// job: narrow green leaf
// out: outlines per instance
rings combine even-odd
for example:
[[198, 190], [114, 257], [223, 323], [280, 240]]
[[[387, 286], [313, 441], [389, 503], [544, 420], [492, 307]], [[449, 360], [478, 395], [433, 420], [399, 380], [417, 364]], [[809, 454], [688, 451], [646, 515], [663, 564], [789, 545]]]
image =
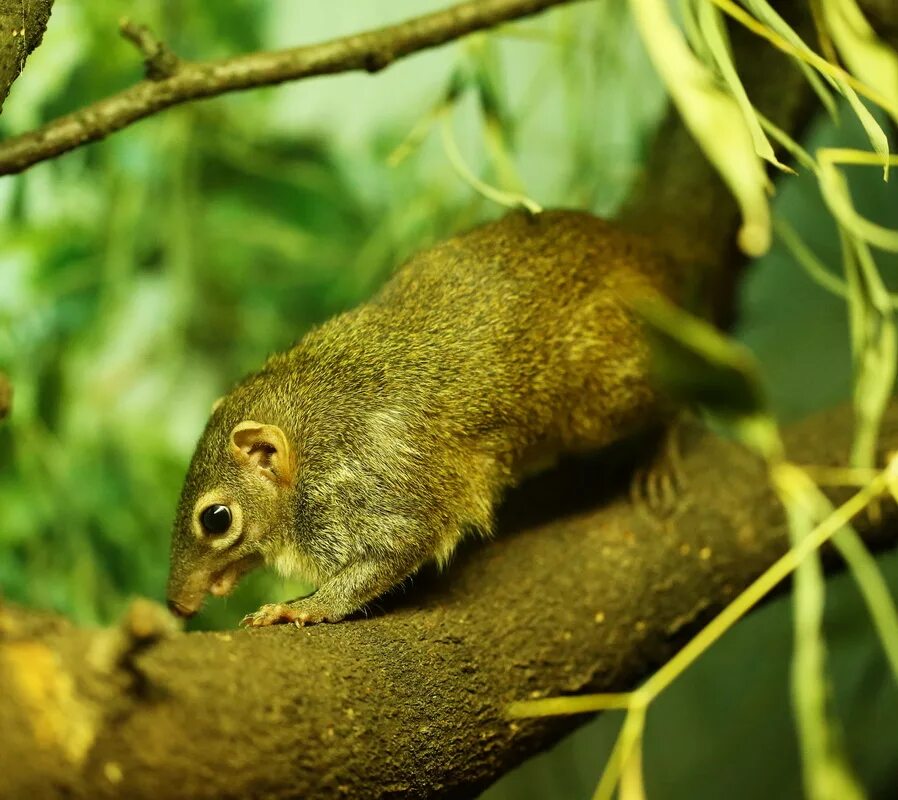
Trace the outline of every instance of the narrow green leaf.
[[[863, 15], [855, 0], [828, 0], [821, 5], [828, 30], [843, 59], [854, 75], [890, 100], [893, 108], [898, 108], [898, 53], [880, 40]], [[893, 118], [898, 122], [898, 116], [893, 114]]]
[[714, 413], [732, 415], [765, 413], [766, 409], [757, 363], [746, 348], [724, 336], [708, 323], [664, 301], [654, 300], [638, 304], [637, 311], [645, 324], [652, 351], [652, 370], [664, 388], [679, 401], [701, 406]]
[[894, 309], [889, 295], [877, 270], [869, 249], [865, 243], [849, 238], [849, 244], [853, 248], [855, 261], [859, 268], [858, 285], [860, 289], [863, 319], [861, 328], [856, 331], [860, 339], [857, 350], [854, 399], [857, 418], [857, 428], [852, 450], [852, 466], [875, 467], [876, 447], [882, 420], [894, 388], [898, 355]]
[[862, 596], [890, 667], [894, 681], [898, 684], [898, 611], [886, 580], [875, 559], [856, 530], [849, 525], [833, 536], [833, 543], [849, 568]]
[[[823, 76], [845, 96], [865, 130], [873, 148], [882, 156], [887, 157], [889, 152], [887, 136], [872, 116], [853, 88], [842, 78]], [[746, 0], [746, 4], [758, 19], [779, 35], [794, 47], [807, 55], [816, 55], [786, 21], [764, 0]], [[830, 5], [830, 0], [821, 4], [825, 8]], [[884, 168], [887, 176], [887, 164]]]
[[449, 162], [460, 178], [480, 194], [490, 200], [508, 208], [523, 208], [533, 214], [541, 213], [542, 207], [535, 201], [521, 193], [499, 189], [487, 183], [476, 176], [467, 164], [459, 149], [452, 130], [451, 118], [448, 109], [443, 115], [441, 129], [443, 146]]
[[749, 255], [758, 256], [769, 248], [771, 233], [770, 213], [767, 197], [768, 181], [761, 159], [756, 155], [751, 133], [740, 108], [732, 96], [717, 86], [713, 75], [692, 53], [679, 29], [671, 18], [667, 4], [664, 0], [629, 0], [636, 24], [653, 64], [666, 86], [687, 127], [737, 200], [743, 221], [738, 240], [740, 248]]
[[795, 260], [805, 271], [812, 280], [826, 290], [835, 295], [843, 298], [847, 297], [847, 287], [845, 282], [824, 266], [788, 222], [779, 219], [774, 222], [774, 229], [777, 235], [786, 246]]
[[[805, 51], [810, 50], [802, 39], [766, 0], [745, 0], [745, 4], [759, 20], [776, 32], [794, 46]], [[804, 75], [831, 117], [835, 120], [838, 118], [838, 108], [834, 97], [825, 84], [824, 79], [834, 86], [833, 80], [827, 76], [820, 77], [816, 71], [810, 65], [798, 58], [794, 58], [794, 62]]]
[[854, 208], [846, 179], [826, 150], [822, 149], [818, 153], [818, 176], [823, 197], [835, 217], [848, 233], [860, 240], [891, 252], [898, 252], [898, 231], [874, 223], [861, 216]]
[[884, 158], [883, 170], [884, 179], [888, 179], [890, 150], [887, 136], [855, 91], [845, 83], [842, 87], [845, 96], [862, 125], [875, 152]]
[[[805, 793], [810, 800], [862, 800], [863, 794], [842, 753], [836, 733], [837, 722], [830, 713], [826, 676], [826, 651], [822, 630], [825, 589], [819, 553], [815, 550], [796, 567], [793, 585], [793, 622], [795, 643], [791, 675], [792, 699], [799, 735]], [[817, 489], [801, 470], [791, 465], [783, 464], [773, 470], [772, 475], [774, 485], [786, 510], [792, 543], [794, 547], [804, 540], [815, 527], [818, 518], [827, 516], [826, 509], [821, 509], [817, 501]]]
[[794, 175], [794, 170], [780, 162], [776, 157], [774, 150], [766, 136], [733, 62], [729, 41], [721, 12], [709, 2], [702, 2], [698, 7], [698, 23], [702, 34], [717, 68], [740, 108], [751, 135], [755, 151], [759, 156], [783, 171]]
[[705, 0], [680, 0], [679, 5], [683, 29], [690, 47], [703, 64], [710, 67], [714, 67], [714, 59], [705, 37], [701, 31], [698, 18], [700, 6], [704, 5]]

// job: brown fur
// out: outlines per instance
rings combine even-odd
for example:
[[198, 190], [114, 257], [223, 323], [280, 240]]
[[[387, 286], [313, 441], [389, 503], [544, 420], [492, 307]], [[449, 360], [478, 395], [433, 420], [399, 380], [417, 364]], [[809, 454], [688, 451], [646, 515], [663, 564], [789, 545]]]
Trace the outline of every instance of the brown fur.
[[[287, 572], [299, 571], [321, 586], [313, 597], [265, 608], [248, 620], [254, 625], [293, 619], [299, 623], [341, 619], [404, 579], [429, 559], [445, 562], [466, 530], [491, 531], [494, 508], [505, 489], [524, 473], [563, 453], [599, 448], [647, 423], [657, 414], [657, 401], [646, 380], [646, 350], [637, 324], [623, 301], [636, 294], [657, 291], [670, 297], [678, 283], [673, 266], [646, 243], [585, 212], [552, 211], [534, 218], [518, 212], [449, 240], [410, 259], [371, 301], [318, 327], [288, 351], [270, 357], [261, 370], [245, 379], [217, 405], [201, 438], [187, 476], [173, 537], [169, 597], [183, 609], [194, 611], [210, 583], [236, 562], [249, 569], [261, 558]], [[290, 452], [264, 451], [292, 466], [289, 482], [266, 481], [229, 452], [230, 431], [247, 419], [282, 429]], [[196, 499], [214, 488], [242, 508], [243, 530], [234, 545], [218, 552], [195, 531]]]

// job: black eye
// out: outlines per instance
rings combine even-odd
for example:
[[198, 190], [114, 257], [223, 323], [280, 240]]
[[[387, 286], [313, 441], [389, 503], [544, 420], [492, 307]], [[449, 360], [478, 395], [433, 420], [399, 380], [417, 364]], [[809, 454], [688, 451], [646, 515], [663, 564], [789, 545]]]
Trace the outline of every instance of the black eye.
[[225, 533], [230, 527], [232, 518], [231, 511], [227, 506], [219, 504], [215, 504], [209, 506], [202, 511], [200, 515], [200, 521], [203, 527], [208, 533], [219, 535]]

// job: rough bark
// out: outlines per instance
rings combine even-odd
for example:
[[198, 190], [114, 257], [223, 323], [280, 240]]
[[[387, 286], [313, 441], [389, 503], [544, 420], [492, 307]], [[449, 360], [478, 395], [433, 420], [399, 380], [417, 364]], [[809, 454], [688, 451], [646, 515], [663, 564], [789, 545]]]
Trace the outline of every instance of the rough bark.
[[13, 83], [21, 72], [27, 58], [41, 42], [52, 10], [53, 0], [0, 0], [0, 111]]
[[[157, 625], [146, 609], [131, 616], [123, 632], [87, 631], [52, 618], [7, 608], [0, 620], [0, 729], [5, 730], [0, 796], [80, 798], [313, 798], [470, 797], [522, 759], [555, 741], [576, 719], [508, 720], [506, 704], [522, 698], [588, 690], [627, 690], [661, 662], [785, 549], [789, 537], [758, 460], [735, 445], [689, 431], [682, 438], [682, 486], [663, 515], [621, 498], [540, 527], [518, 529], [510, 518], [494, 542], [472, 544], [444, 576], [431, 576], [371, 618], [328, 626], [175, 635], [150, 645]], [[841, 409], [796, 427], [788, 437], [791, 456], [802, 463], [843, 464], [851, 439], [852, 415]], [[528, 488], [517, 497], [525, 508], [532, 507], [535, 492], [571, 491], [572, 484], [620, 489], [594, 465]], [[896, 509], [889, 503], [876, 527], [861, 519], [864, 537], [877, 547], [897, 541]], [[882, 449], [898, 449], [898, 405], [887, 416]]]

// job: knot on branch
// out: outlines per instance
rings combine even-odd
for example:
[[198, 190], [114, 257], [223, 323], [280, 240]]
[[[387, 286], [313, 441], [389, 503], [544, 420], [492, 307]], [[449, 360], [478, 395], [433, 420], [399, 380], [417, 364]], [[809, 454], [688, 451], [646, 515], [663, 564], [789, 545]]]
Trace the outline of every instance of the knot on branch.
[[388, 49], [381, 48], [368, 52], [364, 57], [364, 69], [369, 73], [377, 73], [393, 63], [396, 59], [395, 53]]
[[149, 80], [158, 81], [171, 77], [177, 72], [180, 64], [179, 58], [169, 49], [167, 45], [155, 36], [148, 26], [136, 24], [127, 18], [123, 18], [119, 24], [121, 34], [135, 45], [144, 57], [145, 75]]
[[103, 631], [96, 640], [90, 654], [90, 661], [97, 671], [112, 679], [121, 678], [134, 694], [146, 695], [149, 683], [137, 663], [138, 656], [161, 640], [169, 637], [180, 630], [180, 625], [163, 606], [144, 598], [136, 598], [131, 603], [116, 627]]

